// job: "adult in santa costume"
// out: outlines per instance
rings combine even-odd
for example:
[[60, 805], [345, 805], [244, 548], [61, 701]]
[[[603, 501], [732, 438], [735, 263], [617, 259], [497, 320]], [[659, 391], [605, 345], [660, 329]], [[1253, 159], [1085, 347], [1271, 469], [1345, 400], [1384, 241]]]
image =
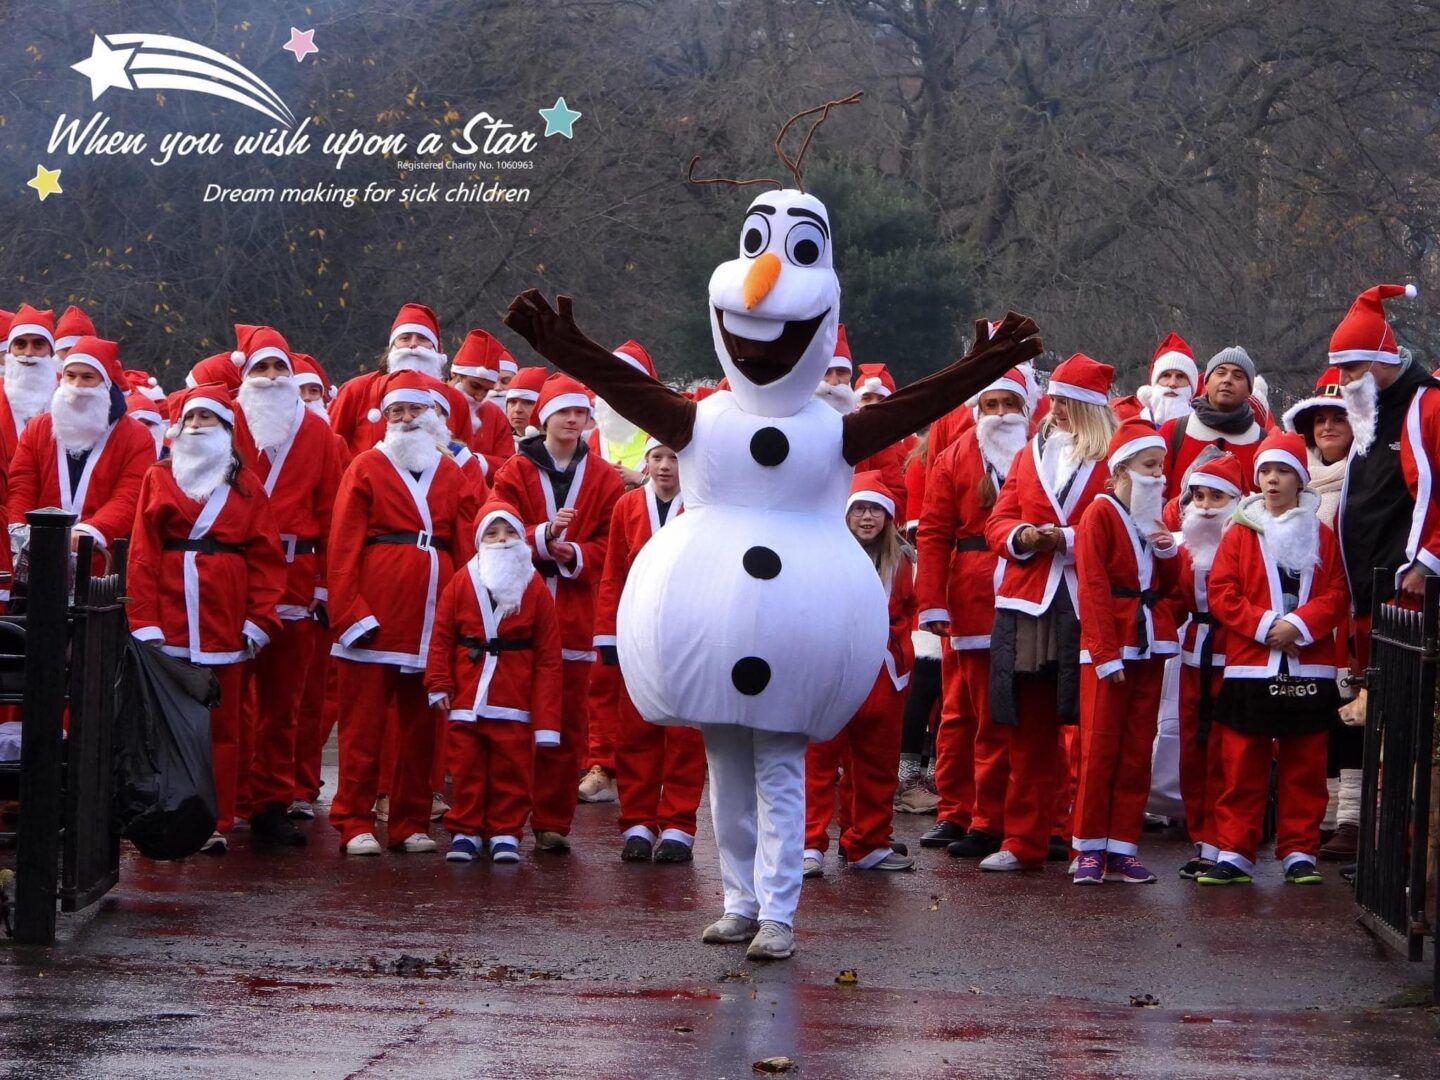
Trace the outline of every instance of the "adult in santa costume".
[[1076, 531], [1075, 554], [1081, 639], [1080, 757], [1072, 846], [1078, 853], [1073, 879], [1078, 886], [1113, 881], [1134, 884], [1154, 883], [1156, 878], [1138, 858], [1138, 844], [1150, 785], [1151, 755], [1156, 732], [1165, 658], [1179, 652], [1171, 608], [1160, 603], [1173, 586], [1177, 544], [1162, 523], [1165, 445], [1150, 422], [1137, 417], [1120, 425], [1110, 442], [1107, 464], [1111, 475], [1109, 491], [1098, 495], [1084, 514]]
[[[806, 754], [806, 826], [804, 877], [822, 876], [830, 822], [835, 814], [838, 792], [842, 806], [840, 846], [851, 868], [887, 871], [914, 870], [914, 859], [894, 849], [890, 840], [895, 780], [905, 696], [914, 657], [909, 635], [916, 610], [912, 562], [895, 527], [895, 498], [877, 471], [856, 472], [846, 510], [847, 526], [872, 561], [889, 597], [890, 632], [884, 662], [866, 699], [850, 722], [833, 739], [809, 744]], [[847, 780], [842, 786], [838, 780], [841, 768]]]
[[617, 651], [631, 697], [647, 721], [703, 725], [710, 772], [711, 803], [725, 891], [725, 915], [706, 929], [703, 939], [716, 944], [751, 941], [747, 955], [758, 960], [790, 957], [803, 862], [804, 753], [807, 741], [832, 738], [863, 703], [883, 662], [888, 636], [887, 597], [873, 566], [843, 524], [843, 510], [855, 464], [933, 419], [1039, 348], [1034, 323], [1013, 313], [993, 338], [982, 333], [964, 360], [845, 418], [815, 397], [815, 388], [834, 355], [840, 289], [832, 263], [828, 214], [822, 202], [799, 190], [762, 193], [751, 204], [740, 231], [739, 256], [717, 267], [708, 290], [713, 339], [729, 388], [696, 402], [648, 378], [587, 337], [575, 323], [568, 296], [554, 310], [536, 289], [514, 299], [505, 321], [550, 361], [594, 388], [634, 423], [679, 453], [688, 509], [641, 550], [622, 596], [617, 619]]
[[549, 373], [544, 367], [521, 368], [507, 389], [505, 409], [517, 451], [522, 439], [538, 434], [540, 430], [531, 423], [535, 407]]
[[604, 568], [612, 508], [624, 489], [617, 469], [592, 454], [581, 435], [592, 411], [589, 395], [575, 379], [557, 373], [545, 381], [534, 413], [542, 433], [520, 440], [518, 453], [501, 467], [493, 487], [497, 498], [517, 508], [537, 567], [555, 598], [561, 625], [564, 666], [564, 696], [559, 744], [537, 747], [532, 823], [540, 850], [559, 852], [569, 850], [568, 836], [576, 804], [576, 784], [588, 744], [588, 683], [596, 654], [593, 647], [594, 593]]
[[561, 633], [553, 598], [533, 567], [522, 520], [515, 508], [497, 499], [482, 506], [475, 531], [476, 553], [452, 578], [441, 595], [424, 678], [430, 704], [447, 718], [448, 759], [454, 782], [453, 800], [444, 821], [453, 838], [446, 861], [472, 862], [488, 844], [493, 863], [517, 862], [521, 833], [531, 809], [531, 787], [536, 747], [560, 738], [562, 685]]
[[390, 847], [412, 853], [434, 852], [436, 843], [427, 835], [432, 795], [430, 776], [436, 731], [423, 682], [438, 598], [456, 568], [474, 555], [471, 523], [477, 510], [460, 467], [438, 449], [444, 428], [432, 405], [431, 379], [413, 370], [387, 375], [380, 389], [387, 434], [372, 448], [356, 455], [343, 477], [334, 505], [327, 560], [331, 624], [335, 642], [337, 700], [345, 704], [340, 717], [340, 776], [329, 819], [340, 832], [343, 851], [352, 855], [380, 855], [374, 808], [381, 781], [381, 755], [388, 718], [393, 711], [397, 732], [395, 766], [388, 789]]
[[48, 410], [58, 382], [59, 366], [54, 353], [54, 320], [52, 311], [36, 309], [23, 303], [10, 319], [5, 357], [4, 378], [0, 388], [0, 470], [8, 469], [16, 452], [21, 434], [30, 420]]
[[292, 351], [291, 356], [295, 370], [294, 376], [301, 401], [311, 411], [329, 423], [328, 404], [339, 391], [330, 383], [328, 377], [317, 360], [308, 354]]
[[[234, 817], [241, 766], [242, 674], [246, 663], [282, 633], [276, 607], [285, 593], [286, 569], [268, 499], [262, 485], [245, 469], [233, 448], [234, 406], [226, 387], [207, 383], [187, 391], [177, 410], [170, 457], [145, 471], [133, 517], [128, 579], [132, 599], [126, 610], [135, 638], [158, 645], [166, 652], [212, 668], [220, 687], [220, 700], [211, 713], [212, 756], [217, 796], [217, 831], [201, 850], [223, 855]], [[67, 368], [82, 354], [93, 353], [92, 339], [82, 338], [68, 357]]]
[[597, 593], [594, 643], [602, 662], [595, 675], [608, 671], [616, 674], [615, 778], [620, 806], [619, 825], [623, 840], [621, 858], [627, 861], [691, 862], [697, 813], [705, 778], [704, 745], [699, 730], [680, 726], [663, 727], [646, 723], [635, 708], [620, 676], [616, 644], [616, 617], [623, 590], [638, 553], [660, 529], [675, 521], [685, 508], [676, 452], [652, 439], [643, 462], [649, 482], [622, 495], [614, 505], [604, 573]]
[[956, 857], [983, 858], [1000, 849], [1007, 773], [1007, 729], [994, 725], [989, 716], [990, 643], [995, 611], [995, 586], [1004, 564], [985, 540], [985, 527], [1014, 460], [1028, 440], [1028, 377], [1017, 367], [983, 389], [974, 406], [977, 421], [936, 459], [926, 484], [927, 495], [917, 535], [918, 569], [916, 584], [920, 626], [947, 641], [942, 656], [942, 704], [935, 744], [935, 778], [939, 801], [936, 824], [920, 838], [923, 847], [948, 847]]
[[1329, 730], [1338, 707], [1336, 630], [1344, 620], [1349, 604], [1338, 545], [1332, 531], [1317, 519], [1318, 497], [1304, 488], [1308, 478], [1304, 440], [1298, 435], [1277, 433], [1267, 437], [1256, 454], [1253, 481], [1260, 493], [1244, 498], [1217, 551], [1209, 581], [1210, 609], [1227, 632], [1225, 674], [1211, 735], [1221, 764], [1222, 782], [1212, 804], [1218, 860], [1195, 879], [1202, 885], [1248, 884], [1254, 871], [1273, 766], [1277, 793], [1276, 857], [1282, 864], [1288, 884], [1315, 884], [1322, 880], [1315, 865], [1327, 795], [1325, 780]]
[[1060, 725], [1079, 722], [1081, 648], [1075, 561], [1076, 523], [1108, 482], [1107, 455], [1116, 424], [1107, 397], [1114, 369], [1079, 353], [1057, 366], [1049, 381], [1050, 412], [1027, 448], [1016, 456], [984, 529], [988, 545], [1001, 556], [1003, 569], [996, 590], [996, 615], [991, 635], [990, 708], [992, 721], [1009, 729], [1009, 774], [1005, 797], [1003, 842], [1000, 849], [980, 862], [982, 870], [1011, 871], [1038, 867], [1047, 858], [1056, 798], [1062, 798], [1068, 775]]
[[470, 417], [470, 432], [469, 447], [475, 454], [482, 474], [489, 483], [498, 469], [514, 452], [512, 433], [503, 406], [491, 398], [491, 392], [497, 384], [502, 360], [510, 355], [498, 340], [483, 330], [470, 330], [451, 363], [451, 385], [463, 393]]
[[246, 723], [254, 743], [249, 767], [250, 823], [257, 837], [280, 844], [303, 845], [306, 836], [292, 825], [286, 815], [293, 796], [300, 705], [311, 670], [316, 638], [324, 633], [320, 619], [326, 619], [325, 557], [335, 495], [345, 468], [339, 443], [324, 420], [303, 406], [294, 374], [294, 360], [283, 337], [271, 327], [254, 327], [246, 334], [236, 355], [243, 380], [236, 395], [249, 438], [237, 441], [243, 462], [267, 495], [286, 566], [284, 592], [276, 604], [281, 628], [271, 648], [264, 650], [249, 669], [254, 691], [247, 702]]
[[1147, 384], [1140, 387], [1135, 394], [1113, 400], [1111, 406], [1120, 422], [1138, 417], [1158, 426], [1188, 413], [1192, 410], [1192, 399], [1199, 395], [1200, 385], [1197, 364], [1191, 347], [1178, 335], [1171, 331], [1152, 354]]
[[1221, 350], [1207, 361], [1201, 395], [1194, 400], [1192, 410], [1162, 424], [1161, 433], [1167, 444], [1166, 477], [1166, 498], [1176, 498], [1184, 488], [1190, 469], [1226, 452], [1234, 453], [1249, 474], [1255, 451], [1265, 434], [1265, 427], [1257, 418], [1257, 410], [1250, 397], [1257, 386], [1254, 362], [1242, 347], [1235, 345]]

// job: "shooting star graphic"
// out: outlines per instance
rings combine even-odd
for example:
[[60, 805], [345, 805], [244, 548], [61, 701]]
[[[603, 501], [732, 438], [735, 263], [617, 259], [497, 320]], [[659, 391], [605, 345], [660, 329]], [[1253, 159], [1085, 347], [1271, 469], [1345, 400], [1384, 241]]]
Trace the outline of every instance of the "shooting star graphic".
[[95, 34], [90, 57], [70, 66], [90, 80], [93, 102], [108, 88], [174, 90], [205, 93], [245, 105], [286, 126], [294, 127], [295, 117], [283, 100], [261, 79], [239, 63], [208, 47], [167, 34]]

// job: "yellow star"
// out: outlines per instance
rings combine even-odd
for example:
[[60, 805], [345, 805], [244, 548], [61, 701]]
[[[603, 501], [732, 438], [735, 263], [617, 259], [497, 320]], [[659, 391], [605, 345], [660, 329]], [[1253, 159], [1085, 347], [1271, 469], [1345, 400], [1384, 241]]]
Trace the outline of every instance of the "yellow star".
[[27, 185], [36, 190], [42, 203], [50, 195], [64, 192], [58, 181], [62, 171], [58, 169], [53, 170], [47, 169], [42, 165], [38, 165], [35, 177], [27, 181]]

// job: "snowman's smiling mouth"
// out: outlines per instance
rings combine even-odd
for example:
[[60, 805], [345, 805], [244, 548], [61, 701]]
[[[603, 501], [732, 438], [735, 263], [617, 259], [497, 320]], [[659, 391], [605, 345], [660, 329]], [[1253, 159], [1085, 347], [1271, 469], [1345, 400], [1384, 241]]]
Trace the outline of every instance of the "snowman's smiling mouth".
[[733, 316], [717, 306], [715, 312], [722, 340], [728, 354], [738, 370], [753, 384], [762, 386], [775, 382], [789, 373], [808, 348], [816, 332], [828, 314], [829, 308], [810, 319], [786, 321], [780, 324], [781, 331], [770, 340], [760, 340], [732, 333], [726, 324], [727, 318], [733, 318], [737, 324], [759, 321], [746, 316]]

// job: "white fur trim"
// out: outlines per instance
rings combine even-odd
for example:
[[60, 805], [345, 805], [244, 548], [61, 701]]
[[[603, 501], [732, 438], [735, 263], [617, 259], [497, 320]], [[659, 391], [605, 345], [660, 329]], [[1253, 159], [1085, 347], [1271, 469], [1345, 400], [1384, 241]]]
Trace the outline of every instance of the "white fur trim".
[[405, 388], [397, 388], [386, 393], [382, 399], [380, 410], [382, 412], [392, 405], [402, 403], [419, 405], [428, 407], [434, 404], [430, 391]]
[[56, 339], [53, 349], [57, 352], [63, 349], [69, 349], [74, 347], [82, 335], [70, 335]]
[[539, 394], [537, 391], [522, 389], [509, 389], [506, 393], [506, 401], [513, 399], [534, 402], [538, 400]]
[[56, 347], [52, 332], [40, 324], [20, 324], [11, 327], [8, 334], [7, 343], [17, 337], [25, 335], [34, 335], [43, 337], [51, 344], [52, 350]]
[[547, 402], [539, 411], [538, 420], [539, 424], [543, 426], [550, 416], [561, 409], [570, 408], [584, 408], [594, 413], [588, 396], [582, 393], [559, 394]]
[[484, 515], [477, 524], [475, 531], [475, 538], [477, 546], [480, 542], [480, 538], [490, 523], [498, 519], [509, 523], [523, 541], [526, 526], [514, 515], [506, 511], [497, 510]]
[[1396, 351], [1353, 349], [1328, 353], [1328, 361], [1331, 366], [1360, 362], [1375, 362], [1392, 365], [1399, 365], [1403, 361]]
[[1190, 487], [1202, 486], [1223, 492], [1237, 499], [1241, 493], [1237, 487], [1224, 478], [1204, 472], [1203, 468], [1191, 473], [1186, 484]]
[[433, 348], [438, 350], [439, 346], [438, 338], [435, 331], [425, 324], [411, 323], [403, 323], [392, 329], [388, 344], [393, 345], [398, 336], [405, 333], [416, 333], [420, 334], [429, 340]]
[[883, 398], [890, 396], [891, 392], [884, 384], [879, 377], [872, 376], [855, 386], [856, 395], [874, 394]]
[[1098, 405], [1108, 405], [1108, 399], [1106, 394], [1052, 379], [1048, 382], [1047, 393], [1052, 397], [1063, 397], [1086, 403]]
[[499, 372], [493, 369], [480, 366], [451, 364], [451, 374], [484, 379], [494, 381], [498, 380]]
[[1258, 484], [1259, 471], [1262, 465], [1268, 463], [1277, 463], [1288, 466], [1295, 470], [1300, 477], [1303, 484], [1309, 484], [1310, 480], [1308, 465], [1298, 460], [1287, 451], [1273, 448], [1261, 452], [1256, 455], [1254, 462], [1254, 480]]
[[1157, 434], [1148, 434], [1126, 442], [1110, 455], [1107, 462], [1109, 469], [1113, 472], [1120, 464], [1147, 449], [1154, 448], [1163, 450], [1166, 448], [1164, 440]]
[[104, 384], [107, 389], [112, 386], [112, 379], [101, 362], [96, 358], [87, 354], [71, 352], [62, 363], [62, 369], [72, 364], [81, 364], [90, 367], [101, 375]]
[[847, 500], [846, 509], [847, 513], [856, 502], [869, 502], [880, 506], [885, 509], [893, 520], [895, 513], [895, 504], [893, 499], [879, 492], [868, 490], [863, 490], [852, 493]]
[[197, 397], [187, 401], [180, 418], [181, 423], [187, 415], [196, 408], [207, 408], [233, 427], [235, 420], [234, 412], [231, 407], [214, 399], [206, 397]]

